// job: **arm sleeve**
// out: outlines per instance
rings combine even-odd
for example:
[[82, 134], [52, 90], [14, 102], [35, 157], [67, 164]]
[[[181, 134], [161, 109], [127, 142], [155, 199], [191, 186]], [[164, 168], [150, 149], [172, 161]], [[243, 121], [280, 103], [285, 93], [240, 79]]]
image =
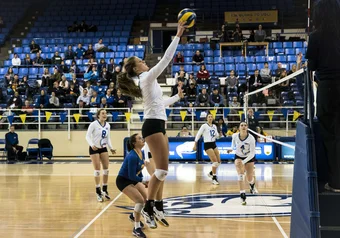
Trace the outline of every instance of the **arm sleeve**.
[[255, 148], [256, 150], [255, 145], [255, 140], [253, 137], [252, 140], [250, 144], [250, 152], [247, 157], [247, 158], [242, 161], [243, 165], [244, 164], [251, 160], [255, 155]]
[[133, 180], [134, 181], [142, 182], [142, 177], [140, 177], [136, 175], [138, 171], [137, 170], [137, 159], [138, 159], [136, 155], [132, 155], [134, 156], [131, 156], [128, 162], [128, 173], [129, 179]]
[[113, 149], [110, 135], [110, 124], [108, 123], [107, 122], [108, 126], [108, 146], [111, 151]]
[[196, 133], [195, 142], [199, 142], [198, 141], [202, 135], [205, 129], [205, 124], [201, 126], [197, 134]]
[[178, 94], [175, 95], [165, 100], [164, 101], [164, 106], [166, 107], [171, 105], [180, 100], [180, 98]]
[[147, 74], [146, 80], [150, 81], [150, 82], [157, 79], [157, 77], [161, 74], [171, 61], [176, 51], [179, 41], [180, 38], [176, 36], [175, 37], [162, 58], [158, 63], [158, 64], [148, 71]]
[[87, 131], [86, 138], [87, 143], [88, 143], [91, 147], [94, 146], [94, 144], [91, 138], [92, 134], [92, 133], [94, 129], [93, 123], [91, 123]]

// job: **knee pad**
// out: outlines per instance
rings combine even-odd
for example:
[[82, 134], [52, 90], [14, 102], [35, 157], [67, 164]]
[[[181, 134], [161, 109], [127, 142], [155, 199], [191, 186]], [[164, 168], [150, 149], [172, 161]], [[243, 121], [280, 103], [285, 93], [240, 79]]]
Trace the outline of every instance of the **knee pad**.
[[238, 177], [238, 181], [244, 181], [244, 174], [239, 174]]
[[100, 175], [100, 170], [94, 170], [94, 177], [99, 177]]
[[109, 173], [109, 170], [108, 169], [104, 169], [103, 171], [103, 175], [107, 175], [108, 177]]
[[160, 169], [156, 169], [154, 173], [154, 174], [158, 180], [163, 181], [164, 181], [168, 173], [168, 171]]
[[143, 209], [144, 205], [143, 203], [136, 203], [134, 209], [135, 212], [140, 213], [141, 213], [142, 209]]
[[214, 167], [218, 168], [220, 165], [221, 164], [217, 162], [213, 162], [212, 165]]

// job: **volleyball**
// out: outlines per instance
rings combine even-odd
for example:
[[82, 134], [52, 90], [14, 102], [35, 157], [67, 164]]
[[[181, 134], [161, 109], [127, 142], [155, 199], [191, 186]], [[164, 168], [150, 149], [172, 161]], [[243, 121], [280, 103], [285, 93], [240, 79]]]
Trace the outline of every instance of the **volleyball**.
[[187, 26], [187, 28], [191, 28], [195, 24], [196, 16], [195, 12], [192, 9], [186, 8], [182, 10], [181, 10], [178, 15], [178, 21], [181, 22], [186, 22], [185, 26]]

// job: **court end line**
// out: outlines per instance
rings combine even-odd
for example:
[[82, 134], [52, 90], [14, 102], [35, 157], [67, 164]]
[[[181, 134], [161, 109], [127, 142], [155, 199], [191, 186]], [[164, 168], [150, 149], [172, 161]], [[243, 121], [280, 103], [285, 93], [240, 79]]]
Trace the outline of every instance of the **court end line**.
[[284, 238], [288, 238], [287, 234], [285, 232], [280, 224], [277, 220], [276, 217], [272, 217], [273, 220], [276, 225], [280, 231], [282, 235]]
[[83, 229], [74, 236], [74, 238], [77, 238], [85, 232], [98, 218], [112, 205], [122, 194], [122, 192], [119, 192], [121, 193], [117, 195], [115, 199], [110, 202], [102, 211], [87, 224]]

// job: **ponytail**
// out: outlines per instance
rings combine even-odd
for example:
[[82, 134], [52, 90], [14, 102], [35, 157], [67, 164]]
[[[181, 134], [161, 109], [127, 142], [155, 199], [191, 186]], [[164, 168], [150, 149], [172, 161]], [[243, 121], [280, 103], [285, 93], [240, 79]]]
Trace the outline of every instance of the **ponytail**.
[[127, 95], [138, 98], [142, 98], [142, 92], [139, 86], [136, 85], [133, 79], [129, 76], [128, 72], [122, 72], [124, 73], [119, 73], [118, 78], [118, 87], [124, 95]]
[[136, 134], [138, 133], [134, 134], [131, 136], [130, 137], [128, 140], [126, 145], [127, 147], [128, 152], [129, 152], [135, 148], [134, 144], [136, 141], [136, 136], [139, 134]]

